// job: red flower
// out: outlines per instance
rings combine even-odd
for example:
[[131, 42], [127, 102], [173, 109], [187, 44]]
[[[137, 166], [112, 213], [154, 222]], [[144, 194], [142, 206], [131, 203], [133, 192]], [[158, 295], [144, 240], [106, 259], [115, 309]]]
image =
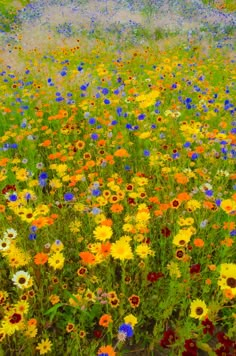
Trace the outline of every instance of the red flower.
[[201, 267], [201, 265], [199, 264], [195, 264], [191, 266], [190, 269], [190, 274], [196, 273], [200, 273]]
[[101, 338], [102, 336], [102, 331], [100, 330], [94, 330], [93, 335], [97, 338]]
[[170, 329], [166, 331], [165, 330], [163, 337], [160, 341], [160, 346], [162, 346], [164, 348], [168, 348], [168, 346], [174, 344], [174, 342], [175, 342], [177, 338], [174, 331]]
[[203, 333], [205, 334], [210, 333], [208, 334], [213, 335], [214, 330], [214, 326], [212, 322], [207, 318], [208, 319], [203, 320], [201, 324], [206, 327], [203, 329]]
[[196, 342], [191, 339], [186, 339], [188, 340], [185, 340], [184, 346], [187, 352], [191, 354], [189, 355], [196, 356], [197, 356], [197, 349]]
[[164, 276], [165, 275], [161, 272], [155, 273], [157, 272], [149, 272], [147, 276], [147, 280], [151, 282], [155, 282], [160, 278]]
[[170, 231], [168, 227], [165, 227], [161, 229], [161, 232], [163, 236], [168, 237], [169, 237], [171, 233], [171, 229]]
[[224, 346], [219, 347], [221, 348], [215, 350], [216, 355], [219, 356], [232, 356], [234, 355], [230, 354], [230, 352], [228, 348]]
[[140, 298], [136, 295], [132, 295], [132, 296], [128, 298], [128, 299], [130, 303], [131, 307], [135, 308], [139, 306], [140, 302]]
[[227, 348], [232, 347], [233, 345], [233, 343], [229, 338], [224, 332], [218, 332], [216, 336], [217, 336], [218, 341], [222, 344]]

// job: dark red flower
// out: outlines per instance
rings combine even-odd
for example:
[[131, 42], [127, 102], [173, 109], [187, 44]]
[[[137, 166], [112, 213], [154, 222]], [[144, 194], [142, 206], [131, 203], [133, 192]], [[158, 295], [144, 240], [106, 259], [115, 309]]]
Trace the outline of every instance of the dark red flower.
[[214, 330], [214, 326], [212, 322], [207, 318], [208, 319], [203, 320], [201, 324], [206, 327], [203, 329], [203, 333], [205, 334], [210, 333], [208, 334], [213, 335]]
[[171, 229], [170, 231], [168, 227], [163, 227], [161, 230], [162, 235], [166, 237], [169, 237], [171, 233]]
[[134, 198], [129, 197], [128, 200], [128, 204], [131, 205], [135, 205], [136, 203]]
[[218, 341], [222, 344], [227, 348], [229, 348], [233, 346], [233, 341], [231, 341], [227, 335], [223, 332], [218, 332], [216, 336], [217, 336]]
[[228, 348], [224, 346], [219, 347], [221, 348], [215, 350], [216, 355], [219, 356], [233, 356], [230, 352]]
[[196, 273], [200, 273], [201, 267], [201, 265], [199, 264], [195, 264], [191, 266], [190, 269], [190, 274]]
[[168, 348], [168, 346], [174, 344], [175, 340], [176, 342], [177, 336], [176, 337], [175, 332], [172, 330], [170, 329], [166, 331], [165, 330], [163, 337], [160, 341], [160, 346], [162, 346], [164, 348]]
[[197, 356], [197, 352], [195, 351], [183, 351], [182, 354], [182, 356]]
[[149, 272], [147, 276], [147, 280], [151, 282], [155, 282], [159, 279], [165, 275], [161, 272], [155, 273], [157, 272]]
[[94, 332], [93, 333], [96, 338], [101, 338], [102, 336], [102, 331], [100, 330], [94, 330]]
[[19, 323], [22, 319], [22, 315], [18, 313], [13, 313], [15, 314], [11, 315], [10, 319], [10, 323], [12, 324], [16, 324]]
[[192, 355], [194, 356], [195, 355], [197, 356], [197, 349], [196, 342], [191, 339], [186, 339], [188, 340], [185, 340], [184, 346], [187, 352], [188, 352]]

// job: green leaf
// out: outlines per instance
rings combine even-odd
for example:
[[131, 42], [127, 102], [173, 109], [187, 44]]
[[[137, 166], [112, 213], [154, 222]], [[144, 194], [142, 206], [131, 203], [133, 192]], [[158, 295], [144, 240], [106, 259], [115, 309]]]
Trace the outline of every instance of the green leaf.
[[64, 303], [61, 303], [57, 304], [44, 313], [44, 315], [50, 315], [50, 322], [52, 321], [56, 314], [58, 309], [59, 308], [64, 305]]

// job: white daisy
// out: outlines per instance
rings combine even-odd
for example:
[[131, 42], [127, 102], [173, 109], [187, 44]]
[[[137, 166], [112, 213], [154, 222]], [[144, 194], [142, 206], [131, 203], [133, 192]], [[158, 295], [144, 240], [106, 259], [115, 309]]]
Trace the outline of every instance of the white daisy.
[[28, 272], [22, 271], [17, 271], [13, 276], [12, 280], [16, 286], [20, 288], [20, 289], [27, 288], [29, 284], [30, 280], [30, 274]]
[[4, 238], [13, 239], [15, 239], [17, 235], [17, 231], [12, 228], [7, 229], [4, 233]]
[[9, 239], [3, 238], [5, 239], [1, 239], [0, 242], [0, 251], [7, 251], [9, 249], [11, 242]]

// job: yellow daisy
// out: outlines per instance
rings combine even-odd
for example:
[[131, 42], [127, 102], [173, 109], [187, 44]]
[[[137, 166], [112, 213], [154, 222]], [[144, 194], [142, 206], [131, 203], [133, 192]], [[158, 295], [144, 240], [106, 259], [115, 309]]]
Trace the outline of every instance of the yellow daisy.
[[106, 225], [102, 226], [97, 226], [93, 232], [94, 235], [97, 240], [104, 241], [111, 238], [113, 232], [110, 226], [105, 226]]
[[36, 350], [39, 350], [40, 354], [41, 355], [45, 354], [50, 351], [51, 351], [52, 344], [50, 340], [48, 338], [44, 340], [43, 340], [37, 345]]
[[229, 289], [234, 296], [236, 296], [236, 264], [230, 263], [226, 263], [221, 265], [220, 273], [220, 277], [218, 281], [218, 285], [220, 286], [222, 290]]
[[192, 318], [201, 319], [202, 319], [207, 315], [208, 309], [204, 301], [200, 300], [201, 299], [197, 299], [193, 301], [192, 300], [190, 307], [190, 315]]
[[116, 259], [124, 260], [129, 259], [133, 259], [133, 255], [130, 244], [129, 243], [124, 241], [125, 240], [118, 240], [118, 241], [112, 244], [111, 251], [111, 256]]

